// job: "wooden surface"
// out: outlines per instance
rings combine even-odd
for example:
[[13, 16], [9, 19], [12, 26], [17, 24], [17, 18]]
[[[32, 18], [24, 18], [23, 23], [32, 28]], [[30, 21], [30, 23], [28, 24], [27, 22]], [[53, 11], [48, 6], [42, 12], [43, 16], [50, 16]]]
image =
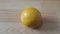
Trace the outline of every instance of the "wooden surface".
[[[22, 0], [0, 0], [0, 34], [60, 34], [60, 0], [24, 0], [26, 1]], [[43, 19], [43, 23], [42, 27], [38, 29], [34, 29], [28, 28], [21, 24], [20, 19], [19, 21], [19, 16], [24, 8], [28, 8], [26, 7], [34, 7], [38, 9], [41, 13]]]

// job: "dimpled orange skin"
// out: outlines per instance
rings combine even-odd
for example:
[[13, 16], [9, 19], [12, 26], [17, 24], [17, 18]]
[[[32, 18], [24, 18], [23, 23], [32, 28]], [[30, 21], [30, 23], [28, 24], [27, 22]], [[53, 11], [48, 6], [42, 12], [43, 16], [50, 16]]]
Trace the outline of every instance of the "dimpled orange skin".
[[41, 15], [39, 11], [35, 8], [28, 8], [24, 10], [23, 11], [21, 14], [21, 22], [25, 25], [29, 27], [35, 28], [39, 26], [40, 24], [41, 26]]

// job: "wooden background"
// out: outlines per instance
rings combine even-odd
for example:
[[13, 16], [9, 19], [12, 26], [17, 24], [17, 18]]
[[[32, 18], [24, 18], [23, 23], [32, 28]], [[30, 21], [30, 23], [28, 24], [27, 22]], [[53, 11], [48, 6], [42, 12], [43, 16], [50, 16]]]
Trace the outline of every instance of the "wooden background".
[[[0, 0], [0, 34], [60, 34], [60, 0]], [[19, 17], [23, 9], [28, 8], [29, 7], [34, 7], [38, 9], [41, 13], [43, 20], [43, 24], [41, 28], [39, 29], [32, 29], [24, 27], [21, 23], [19, 19]]]

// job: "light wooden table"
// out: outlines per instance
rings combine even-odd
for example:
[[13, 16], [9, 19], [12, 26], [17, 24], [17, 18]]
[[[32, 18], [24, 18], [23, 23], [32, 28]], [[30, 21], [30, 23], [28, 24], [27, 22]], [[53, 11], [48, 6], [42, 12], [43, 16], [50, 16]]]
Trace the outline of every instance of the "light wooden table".
[[[60, 0], [0, 0], [0, 34], [60, 34]], [[41, 28], [39, 29], [32, 29], [24, 27], [21, 23], [19, 19], [19, 16], [22, 11], [24, 8], [28, 8], [29, 7], [34, 7], [38, 9], [38, 11], [39, 9], [42, 15], [43, 20], [43, 24]]]

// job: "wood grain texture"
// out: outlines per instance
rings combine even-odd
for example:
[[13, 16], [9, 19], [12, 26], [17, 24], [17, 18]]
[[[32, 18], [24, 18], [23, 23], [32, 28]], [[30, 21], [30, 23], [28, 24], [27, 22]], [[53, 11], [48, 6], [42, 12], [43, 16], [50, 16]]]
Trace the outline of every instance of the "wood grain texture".
[[[0, 0], [0, 34], [60, 34], [60, 0]], [[41, 28], [37, 29], [32, 29], [25, 26], [21, 23], [19, 19], [21, 17], [19, 17], [21, 13], [24, 8], [28, 8], [29, 7], [34, 7], [38, 9], [41, 13], [43, 20], [43, 24]]]

